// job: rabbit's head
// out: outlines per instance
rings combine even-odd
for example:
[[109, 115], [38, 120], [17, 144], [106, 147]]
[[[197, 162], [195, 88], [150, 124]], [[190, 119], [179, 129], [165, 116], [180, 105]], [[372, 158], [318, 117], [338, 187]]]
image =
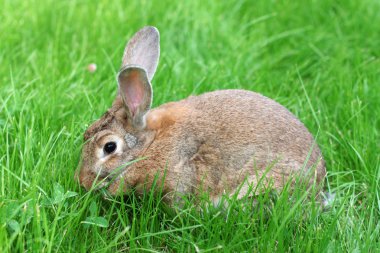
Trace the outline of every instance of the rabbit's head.
[[145, 27], [134, 35], [125, 48], [121, 69], [117, 75], [118, 87], [118, 94], [111, 108], [98, 120], [87, 129], [84, 135], [85, 141], [82, 152], [82, 159], [79, 173], [76, 176], [82, 186], [88, 189], [95, 187], [103, 186], [113, 179], [126, 167], [128, 163], [142, 155], [152, 142], [154, 138], [154, 132], [146, 129], [146, 114], [150, 110], [152, 99], [152, 90], [150, 82], [156, 70], [159, 57], [159, 34], [157, 29], [153, 27]]

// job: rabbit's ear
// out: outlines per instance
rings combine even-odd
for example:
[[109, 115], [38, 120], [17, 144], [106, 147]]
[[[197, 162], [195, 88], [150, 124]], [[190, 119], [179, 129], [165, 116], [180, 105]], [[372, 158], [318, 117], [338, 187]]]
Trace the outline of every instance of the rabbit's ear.
[[127, 66], [120, 71], [118, 75], [119, 94], [120, 94], [122, 98], [127, 111], [128, 116], [128, 120], [134, 128], [141, 129], [145, 127], [145, 115], [149, 110], [151, 106], [152, 98], [152, 89], [148, 77], [146, 70], [138, 66]]
[[131, 65], [139, 66], [146, 70], [149, 81], [151, 81], [153, 77], [157, 67], [159, 58], [160, 50], [160, 44], [159, 31], [154, 27], [150, 26], [146, 26], [136, 33], [128, 43], [124, 51], [122, 62], [122, 68]]

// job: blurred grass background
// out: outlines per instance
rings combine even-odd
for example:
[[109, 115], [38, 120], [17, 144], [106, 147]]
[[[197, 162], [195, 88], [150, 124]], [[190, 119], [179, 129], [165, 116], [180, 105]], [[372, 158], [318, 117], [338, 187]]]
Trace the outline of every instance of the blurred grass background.
[[[0, 242], [0, 252], [107, 252], [124, 251], [205, 252], [209, 251], [232, 252], [293, 252], [377, 252], [380, 248], [380, 143], [379, 139], [380, 123], [380, 2], [375, 0], [319, 1], [250, 1], [246, 0], [232, 1], [148, 1], [30, 0], [0, 0]], [[79, 159], [83, 131], [110, 106], [116, 93], [116, 76], [125, 44], [132, 34], [145, 25], [155, 25], [161, 32], [161, 59], [154, 80], [154, 106], [216, 89], [238, 88], [257, 91], [279, 102], [300, 118], [317, 139], [327, 163], [328, 177], [326, 188], [337, 195], [335, 202], [329, 210], [323, 212], [300, 193], [294, 204], [287, 201], [286, 193], [266, 208], [251, 212], [234, 202], [226, 213], [216, 208], [201, 214], [191, 204], [182, 210], [168, 211], [153, 197], [106, 200], [95, 194], [86, 194], [72, 178]], [[89, 63], [97, 63], [97, 70], [93, 73], [86, 71]]]

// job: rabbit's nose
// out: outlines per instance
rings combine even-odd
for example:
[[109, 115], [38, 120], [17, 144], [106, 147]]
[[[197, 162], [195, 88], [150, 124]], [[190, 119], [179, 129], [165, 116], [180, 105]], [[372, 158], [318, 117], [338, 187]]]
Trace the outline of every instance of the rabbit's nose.
[[75, 179], [79, 181], [80, 185], [86, 189], [87, 190], [94, 189], [94, 190], [102, 188], [102, 187], [110, 181], [109, 174], [105, 172], [99, 173], [101, 172], [95, 173], [92, 171], [85, 170], [81, 169], [79, 173], [76, 173], [75, 178]]
[[79, 180], [80, 185], [86, 189], [87, 190], [91, 189], [92, 186], [96, 177], [93, 173], [89, 172], [88, 172], [81, 170], [78, 174], [77, 172], [75, 178], [78, 182]]
[[82, 161], [81, 159], [77, 166], [75, 170], [74, 177], [74, 181], [81, 183], [80, 182], [80, 173], [82, 170]]
[[79, 171], [77, 170], [76, 169], [74, 176], [74, 181], [81, 183], [80, 182], [79, 175]]

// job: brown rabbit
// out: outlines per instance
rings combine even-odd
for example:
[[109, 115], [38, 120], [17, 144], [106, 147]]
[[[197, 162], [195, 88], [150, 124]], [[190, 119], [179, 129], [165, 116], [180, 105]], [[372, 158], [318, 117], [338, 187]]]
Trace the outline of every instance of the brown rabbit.
[[[176, 194], [197, 194], [201, 191], [207, 191], [216, 203], [223, 194], [231, 194], [235, 193], [239, 196], [246, 194], [249, 185], [257, 185], [259, 180], [263, 177], [264, 186], [270, 182], [275, 189], [281, 189], [284, 184], [295, 175], [301, 175], [310, 184], [314, 181], [321, 184], [326, 173], [322, 155], [312, 136], [301, 122], [285, 108], [273, 100], [251, 91], [237, 90], [226, 90], [216, 91], [197, 96], [193, 96], [177, 102], [171, 102], [154, 109], [150, 109], [153, 95], [151, 84], [159, 59], [159, 33], [155, 27], [145, 27], [134, 35], [125, 50], [120, 71], [117, 76], [119, 92], [111, 108], [97, 121], [88, 128], [84, 135], [85, 141], [82, 156], [82, 164], [79, 176], [80, 184], [89, 190], [99, 181], [112, 194], [134, 188], [139, 193], [143, 186], [150, 187], [156, 175], [165, 173], [164, 192], [169, 193], [167, 200], [171, 201]], [[140, 158], [144, 158], [134, 162], [130, 162]]]

